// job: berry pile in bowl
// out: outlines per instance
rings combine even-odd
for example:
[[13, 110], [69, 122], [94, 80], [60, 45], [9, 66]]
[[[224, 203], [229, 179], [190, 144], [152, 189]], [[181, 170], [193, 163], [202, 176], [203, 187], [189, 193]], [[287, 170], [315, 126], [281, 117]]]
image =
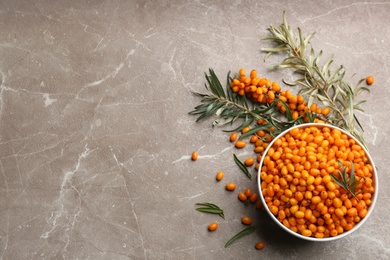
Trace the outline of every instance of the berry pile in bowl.
[[278, 135], [267, 147], [261, 160], [257, 179], [259, 188], [260, 197], [266, 210], [273, 220], [283, 229], [293, 235], [306, 240], [315, 241], [328, 241], [338, 239], [350, 234], [363, 225], [373, 211], [377, 197], [378, 191], [377, 174], [374, 163], [366, 148], [353, 136], [340, 128], [327, 124], [309, 123], [295, 126]]

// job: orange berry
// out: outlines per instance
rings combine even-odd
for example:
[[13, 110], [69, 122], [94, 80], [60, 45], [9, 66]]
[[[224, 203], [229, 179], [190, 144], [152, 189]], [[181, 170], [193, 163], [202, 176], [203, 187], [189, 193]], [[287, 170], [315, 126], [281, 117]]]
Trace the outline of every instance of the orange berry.
[[248, 167], [252, 166], [254, 164], [255, 160], [254, 158], [247, 158], [244, 162], [244, 164]]
[[280, 85], [276, 82], [272, 82], [272, 90], [275, 92], [279, 92], [281, 89]]
[[226, 190], [230, 191], [234, 191], [236, 188], [236, 184], [232, 183], [227, 183], [226, 186]]
[[241, 220], [242, 224], [247, 225], [251, 225], [252, 223], [252, 219], [250, 217], [246, 216], [243, 216]]
[[264, 248], [265, 247], [265, 243], [263, 242], [258, 242], [255, 246], [256, 249], [259, 250]]
[[238, 195], [238, 199], [243, 202], [247, 201], [248, 197], [242, 192], [239, 192]]
[[191, 156], [191, 158], [194, 162], [195, 161], [198, 159], [198, 153], [194, 151]]
[[216, 176], [216, 180], [219, 181], [221, 181], [222, 180], [224, 176], [224, 172], [220, 171], [219, 171]]
[[218, 227], [218, 223], [216, 222], [211, 222], [213, 223], [209, 224], [208, 229], [210, 231], [215, 231]]
[[252, 190], [250, 188], [246, 188], [246, 189], [244, 193], [248, 198], [252, 195]]
[[259, 139], [257, 135], [252, 135], [250, 139], [251, 144], [252, 143], [256, 143], [258, 140]]
[[246, 146], [246, 142], [242, 140], [238, 140], [237, 142], [236, 140], [235, 146], [236, 148], [241, 149], [245, 147]]
[[374, 78], [372, 76], [368, 76], [366, 79], [367, 86], [368, 85], [372, 85], [374, 82]]
[[312, 235], [312, 231], [309, 229], [305, 229], [302, 231], [302, 235], [308, 237], [310, 237]]
[[316, 112], [317, 108], [317, 104], [316, 103], [312, 103], [314, 104], [311, 104], [310, 109], [312, 112]]
[[248, 126], [244, 127], [241, 131], [242, 135], [243, 134], [249, 131], [251, 129], [249, 128], [251, 127]]
[[237, 140], [238, 134], [234, 132], [230, 135], [230, 142], [235, 142]]
[[263, 205], [262, 200], [258, 200], [255, 205], [256, 209], [264, 208], [263, 207]]
[[257, 77], [257, 71], [256, 70], [252, 70], [250, 73], [250, 78], [253, 79]]
[[250, 197], [249, 199], [251, 203], [255, 203], [256, 202], [258, 198], [258, 194], [257, 193], [253, 193]]
[[325, 116], [327, 116], [330, 112], [331, 111], [329, 107], [324, 107], [326, 108], [322, 109], [322, 114]]

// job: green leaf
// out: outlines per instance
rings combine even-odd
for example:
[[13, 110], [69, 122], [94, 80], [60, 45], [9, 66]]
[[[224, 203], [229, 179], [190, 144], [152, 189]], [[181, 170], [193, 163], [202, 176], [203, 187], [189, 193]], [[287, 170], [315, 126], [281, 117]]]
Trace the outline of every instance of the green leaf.
[[331, 173], [330, 174], [331, 178], [341, 187], [344, 187], [344, 183], [339, 180], [336, 176]]
[[235, 154], [233, 154], [234, 160], [235, 162], [238, 166], [250, 180], [252, 179], [252, 175], [249, 172], [246, 166], [239, 160]]
[[195, 209], [202, 212], [217, 214], [219, 214], [223, 213], [223, 211], [219, 209], [211, 208], [204, 207], [200, 207]]
[[355, 114], [354, 116], [355, 120], [358, 125], [360, 128], [361, 129], [363, 130], [363, 128], [358, 119]]
[[231, 238], [229, 239], [225, 245], [225, 249], [237, 240], [243, 237], [252, 233], [256, 230], [256, 228], [255, 226], [251, 226], [242, 230]]
[[322, 74], [326, 74], [326, 72], [328, 72], [330, 66], [333, 62], [333, 59], [334, 55], [332, 55], [328, 60], [323, 67], [322, 72]]
[[195, 210], [206, 213], [217, 214], [223, 218], [224, 220], [224, 214], [223, 210], [216, 205], [212, 203], [209, 203], [205, 202], [203, 203], [196, 203], [196, 205], [201, 206], [203, 207], [199, 207]]

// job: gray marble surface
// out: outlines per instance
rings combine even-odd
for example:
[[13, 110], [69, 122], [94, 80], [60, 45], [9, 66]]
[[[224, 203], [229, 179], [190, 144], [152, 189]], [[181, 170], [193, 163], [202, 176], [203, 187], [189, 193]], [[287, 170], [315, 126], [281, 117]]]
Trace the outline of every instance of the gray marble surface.
[[[388, 137], [390, 106], [388, 102], [390, 77], [390, 1], [134, 1], [115, 0], [111, 1], [24, 1], [2, 0], [0, 6], [0, 259], [294, 259], [390, 259], [390, 253], [388, 157], [390, 153]], [[335, 54], [335, 65], [345, 65], [347, 78], [359, 79], [372, 74], [376, 80], [369, 94], [363, 94], [365, 113], [358, 113], [371, 154], [379, 170], [380, 191], [375, 210], [364, 226], [349, 236], [335, 242], [319, 243], [306, 242], [290, 236], [273, 224], [265, 213], [237, 201], [236, 193], [248, 186], [256, 191], [256, 182], [244, 178], [231, 159], [233, 153], [243, 156], [251, 154], [251, 150], [236, 151], [228, 141], [228, 135], [219, 128], [211, 129], [211, 119], [195, 124], [195, 117], [186, 114], [200, 102], [190, 91], [204, 91], [204, 73], [211, 67], [223, 80], [229, 70], [235, 72], [241, 67], [249, 71], [254, 68], [263, 76], [279, 82], [292, 76], [288, 71], [271, 72], [267, 69], [281, 59], [277, 56], [264, 62], [260, 48], [270, 46], [262, 40], [267, 34], [268, 25], [280, 25], [284, 9], [292, 28], [300, 27], [306, 33], [317, 31], [312, 43], [317, 50], [322, 49], [325, 55]], [[256, 232], [239, 240], [228, 248], [223, 248], [226, 241], [243, 227], [239, 219], [244, 215], [251, 215], [258, 228]], [[213, 201], [225, 209], [226, 220], [195, 211], [195, 202]], [[235, 194], [225, 191], [224, 186], [229, 180], [238, 184]], [[207, 224], [217, 220], [220, 226], [216, 232], [207, 232]], [[215, 181], [215, 173], [221, 170], [226, 173], [221, 183]], [[259, 241], [265, 241], [266, 247], [259, 251], [253, 247]], [[198, 151], [199, 159], [195, 162], [190, 160], [191, 151]]]

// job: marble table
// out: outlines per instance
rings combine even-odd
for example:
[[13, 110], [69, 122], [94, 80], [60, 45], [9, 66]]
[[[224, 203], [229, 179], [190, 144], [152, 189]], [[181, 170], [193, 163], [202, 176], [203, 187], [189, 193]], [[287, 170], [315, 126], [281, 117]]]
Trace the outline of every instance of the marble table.
[[[389, 117], [390, 1], [156, 1], [125, 0], [102, 1], [35, 1], [3, 0], [0, 6], [0, 259], [282, 259], [390, 259], [389, 204]], [[321, 243], [306, 242], [291, 236], [277, 227], [265, 213], [237, 201], [237, 191], [248, 187], [256, 191], [256, 182], [244, 178], [231, 158], [233, 153], [243, 156], [250, 154], [251, 150], [236, 151], [228, 141], [229, 135], [219, 127], [211, 128], [212, 119], [195, 123], [196, 117], [187, 114], [201, 101], [192, 91], [204, 92], [204, 73], [211, 67], [224, 80], [228, 71], [237, 72], [239, 68], [256, 69], [260, 75], [279, 82], [292, 77], [290, 71], [270, 71], [269, 67], [279, 61], [282, 57], [272, 57], [265, 62], [261, 48], [270, 45], [261, 39], [268, 36], [267, 26], [281, 24], [283, 10], [292, 28], [300, 27], [305, 33], [317, 32], [311, 42], [316, 50], [322, 49], [325, 56], [335, 54], [335, 66], [343, 65], [346, 69], [346, 78], [354, 80], [373, 75], [376, 80], [369, 93], [363, 93], [365, 112], [358, 112], [368, 146], [379, 172], [380, 191], [375, 210], [364, 226], [349, 236], [333, 242]], [[225, 242], [243, 227], [239, 219], [245, 214], [251, 216], [259, 229], [224, 249]], [[213, 201], [225, 209], [225, 220], [210, 214], [203, 214], [195, 210], [195, 202]], [[236, 193], [228, 193], [223, 187], [230, 180], [238, 185]], [[207, 224], [218, 220], [219, 228], [214, 232], [207, 232]], [[225, 178], [219, 184], [215, 180], [216, 171], [225, 171]], [[253, 246], [260, 241], [265, 242], [266, 248], [257, 251]], [[195, 162], [191, 161], [190, 154], [197, 150], [200, 158]]]

